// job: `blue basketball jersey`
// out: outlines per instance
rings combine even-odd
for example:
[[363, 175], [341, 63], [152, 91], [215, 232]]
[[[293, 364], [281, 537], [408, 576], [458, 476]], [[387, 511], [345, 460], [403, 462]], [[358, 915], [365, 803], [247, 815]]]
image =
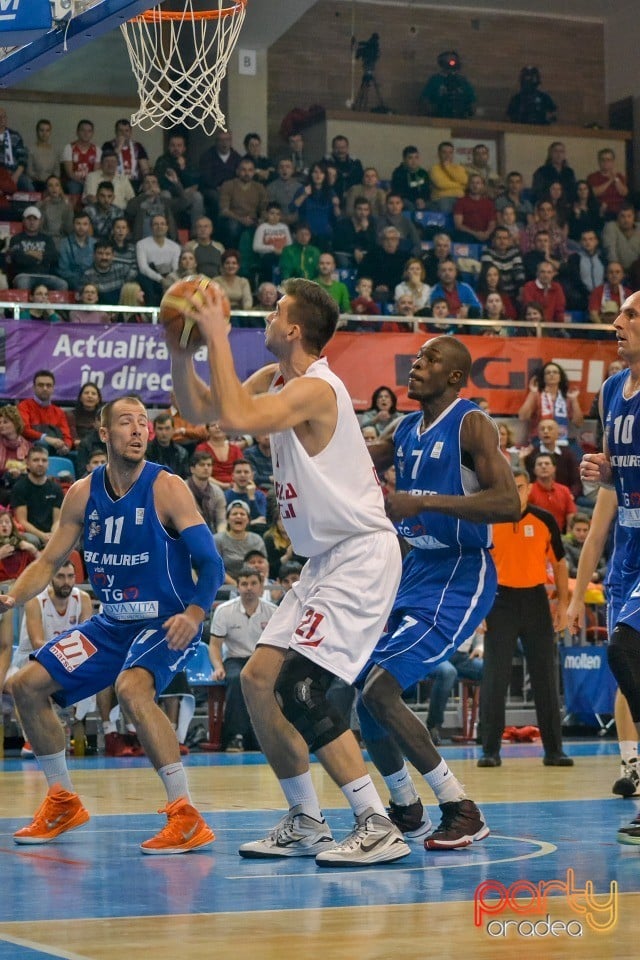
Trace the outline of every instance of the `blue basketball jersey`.
[[194, 593], [194, 583], [189, 552], [183, 540], [169, 535], [157, 516], [153, 493], [153, 485], [158, 473], [167, 468], [146, 461], [142, 472], [131, 488], [120, 499], [113, 499], [107, 491], [105, 466], [98, 467], [91, 475], [90, 493], [85, 513], [84, 546], [84, 559], [90, 581], [106, 617], [119, 621], [147, 620], [168, 617], [185, 609]]
[[[397, 491], [423, 495], [468, 495], [480, 489], [476, 475], [470, 467], [463, 465], [460, 436], [463, 418], [470, 412], [479, 412], [478, 407], [470, 401], [458, 397], [426, 430], [422, 430], [422, 412], [406, 415], [400, 422], [394, 436]], [[396, 526], [399, 534], [413, 546], [425, 550], [491, 547], [491, 525], [476, 523], [432, 512], [425, 511], [415, 516], [401, 520]]]
[[606, 380], [603, 389], [604, 430], [610, 456], [618, 502], [618, 522], [627, 532], [625, 551], [625, 563], [636, 569], [640, 568], [640, 392], [627, 399], [624, 395], [624, 389], [629, 373], [626, 369]]

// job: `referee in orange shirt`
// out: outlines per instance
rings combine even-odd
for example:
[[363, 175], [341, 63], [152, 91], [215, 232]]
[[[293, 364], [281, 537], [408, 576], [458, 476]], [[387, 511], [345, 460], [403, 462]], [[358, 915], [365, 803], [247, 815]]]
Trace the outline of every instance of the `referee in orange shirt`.
[[[528, 503], [530, 480], [525, 470], [515, 469], [514, 475], [522, 510], [519, 522], [495, 524], [493, 528], [493, 555], [498, 575], [498, 588], [493, 608], [487, 617], [480, 702], [480, 719], [483, 754], [478, 761], [478, 767], [496, 767], [501, 765], [500, 748], [505, 722], [505, 702], [517, 640], [521, 639], [528, 667], [544, 751], [543, 763], [548, 766], [572, 766], [574, 761], [563, 752], [558, 688], [553, 633], [566, 627], [568, 599], [568, 573], [560, 531], [556, 521], [550, 513]], [[557, 595], [556, 611], [552, 620], [547, 591], [547, 561], [552, 565]]]

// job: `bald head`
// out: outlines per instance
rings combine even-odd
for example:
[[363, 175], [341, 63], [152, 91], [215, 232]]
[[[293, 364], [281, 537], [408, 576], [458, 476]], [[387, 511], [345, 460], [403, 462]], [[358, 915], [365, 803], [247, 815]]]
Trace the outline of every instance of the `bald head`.
[[472, 358], [470, 353], [466, 346], [459, 340], [455, 337], [448, 335], [442, 335], [429, 342], [436, 343], [442, 354], [444, 362], [450, 373], [456, 372], [460, 373], [459, 387], [461, 388], [467, 384], [471, 369]]

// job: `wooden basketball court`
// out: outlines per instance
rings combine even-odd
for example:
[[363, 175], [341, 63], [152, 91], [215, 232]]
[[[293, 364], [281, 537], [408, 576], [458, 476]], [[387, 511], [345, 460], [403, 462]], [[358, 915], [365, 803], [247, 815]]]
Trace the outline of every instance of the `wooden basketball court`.
[[[164, 797], [160, 782], [144, 759], [81, 758], [70, 761], [73, 780], [93, 817], [86, 826], [44, 847], [17, 847], [11, 835], [40, 804], [45, 783], [34, 761], [7, 759], [0, 763], [0, 868], [3, 893], [0, 908], [0, 960], [59, 958], [185, 960], [260, 958], [264, 960], [395, 960], [399, 958], [491, 958], [524, 955], [553, 958], [636, 958], [638, 953], [635, 921], [640, 901], [640, 848], [616, 844], [615, 829], [637, 814], [638, 801], [615, 798], [609, 793], [620, 763], [614, 742], [569, 743], [567, 749], [577, 760], [574, 768], [543, 768], [539, 746], [505, 746], [501, 769], [477, 769], [475, 747], [444, 747], [444, 756], [482, 806], [493, 832], [485, 841], [463, 851], [429, 852], [414, 843], [411, 856], [394, 865], [364, 868], [321, 869], [311, 860], [242, 860], [236, 852], [240, 843], [263, 834], [281, 815], [283, 802], [276, 780], [260, 754], [235, 756], [192, 754], [187, 760], [193, 797], [218, 836], [211, 849], [175, 857], [144, 857], [137, 845], [158, 829]], [[348, 832], [352, 821], [341, 794], [316, 763], [312, 773], [329, 823], [338, 837]], [[546, 900], [540, 897], [540, 881], [558, 881]], [[474, 899], [481, 898], [487, 910], [474, 924]], [[438, 814], [425, 787], [421, 790], [434, 820]]]

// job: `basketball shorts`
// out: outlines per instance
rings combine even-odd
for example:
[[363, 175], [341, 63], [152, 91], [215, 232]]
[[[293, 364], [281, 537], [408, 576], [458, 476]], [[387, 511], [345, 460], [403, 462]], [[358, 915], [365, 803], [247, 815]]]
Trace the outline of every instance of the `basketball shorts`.
[[359, 679], [361, 684], [372, 664], [377, 664], [390, 673], [404, 690], [428, 676], [440, 662], [448, 660], [458, 647], [475, 632], [493, 605], [497, 587], [495, 566], [488, 550], [458, 551], [413, 549], [404, 559], [401, 583], [386, 629], [372, 653], [371, 661]]
[[186, 664], [195, 651], [201, 635], [201, 629], [185, 650], [173, 650], [168, 647], [162, 624], [167, 618], [130, 622], [114, 621], [100, 614], [57, 636], [33, 653], [30, 658], [39, 662], [61, 688], [53, 694], [53, 699], [61, 706], [68, 706], [94, 694], [113, 684], [123, 670], [142, 667], [154, 676], [156, 692], [162, 692], [171, 682], [175, 675], [184, 670]]
[[385, 624], [398, 586], [401, 570], [400, 552], [396, 535], [390, 531], [383, 530], [375, 533], [348, 538], [322, 554], [312, 558], [305, 564], [300, 578], [285, 595], [280, 605], [268, 623], [260, 639], [260, 644], [293, 650], [349, 683], [353, 682], [367, 662]]

